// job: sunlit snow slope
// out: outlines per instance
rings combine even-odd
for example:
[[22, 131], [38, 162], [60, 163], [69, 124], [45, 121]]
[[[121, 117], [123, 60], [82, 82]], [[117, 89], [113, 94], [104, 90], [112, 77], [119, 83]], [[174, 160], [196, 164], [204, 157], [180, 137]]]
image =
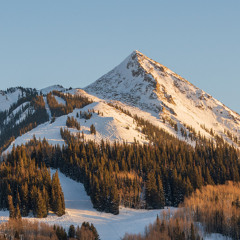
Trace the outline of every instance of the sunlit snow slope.
[[[96, 98], [92, 98], [97, 102], [93, 102], [92, 104], [88, 105], [81, 109], [75, 109], [72, 113], [56, 118], [55, 122], [51, 123], [51, 121], [45, 123], [40, 125], [28, 132], [17, 138], [13, 141], [9, 147], [5, 152], [11, 151], [13, 145], [20, 145], [25, 143], [32, 139], [34, 135], [38, 139], [46, 139], [50, 144], [57, 145], [57, 144], [61, 145], [65, 144], [63, 139], [61, 138], [60, 131], [61, 128], [66, 128], [66, 123], [67, 117], [73, 116], [79, 122], [81, 127], [80, 132], [76, 129], [72, 128], [68, 128], [73, 134], [80, 133], [84, 133], [85, 140], [94, 140], [99, 143], [103, 139], [111, 142], [118, 141], [125, 141], [132, 144], [135, 140], [143, 143], [147, 143], [146, 136], [141, 133], [140, 130], [134, 122], [133, 118], [108, 105], [107, 103]], [[95, 112], [89, 120], [81, 119], [76, 117], [77, 113], [84, 112], [88, 112], [88, 110]], [[90, 133], [90, 126], [94, 124], [96, 131], [96, 135]], [[79, 94], [84, 94], [81, 90]], [[48, 110], [48, 111], [50, 115], [50, 111]], [[47, 104], [46, 107], [48, 109]]]
[[99, 97], [106, 100], [116, 100], [128, 105], [136, 107], [146, 112], [159, 119], [160, 123], [165, 118], [165, 122], [174, 121], [179, 125], [178, 132], [184, 124], [193, 127], [196, 131], [210, 138], [211, 128], [214, 134], [221, 136], [230, 143], [235, 142], [239, 142], [240, 134], [240, 115], [231, 110], [208, 94], [202, 90], [196, 87], [186, 80], [169, 69], [162, 65], [147, 57], [138, 51], [134, 51], [130, 56], [126, 58], [123, 62], [108, 73], [103, 76], [95, 82], [84, 89], [88, 93]]

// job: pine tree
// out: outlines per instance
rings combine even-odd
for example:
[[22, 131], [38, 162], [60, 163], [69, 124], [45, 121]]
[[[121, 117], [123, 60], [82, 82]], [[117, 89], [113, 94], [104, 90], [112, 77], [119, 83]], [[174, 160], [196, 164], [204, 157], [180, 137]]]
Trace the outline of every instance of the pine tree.
[[61, 215], [65, 214], [65, 206], [64, 197], [60, 183], [58, 175], [58, 171], [57, 170], [55, 174], [53, 174], [52, 181], [52, 186], [51, 203], [51, 207], [54, 213], [55, 213], [59, 216], [63, 216]]
[[47, 210], [46, 203], [43, 198], [41, 193], [40, 190], [38, 190], [37, 197], [36, 215], [39, 218], [43, 218], [47, 217]]
[[115, 215], [119, 214], [119, 200], [118, 191], [116, 186], [115, 183], [112, 183], [110, 188], [109, 205], [109, 211]]
[[92, 124], [91, 123], [90, 129], [90, 133], [96, 135], [96, 129], [94, 125]]
[[63, 227], [61, 227], [57, 226], [56, 230], [56, 234], [59, 240], [67, 240], [67, 234]]
[[163, 189], [160, 177], [158, 178], [158, 182], [159, 186], [157, 186], [156, 181], [155, 174], [154, 172], [150, 172], [147, 177], [146, 188], [146, 203], [147, 203], [149, 208], [163, 208], [165, 204], [164, 192]]
[[26, 182], [24, 185], [23, 183], [21, 187], [22, 203], [22, 216], [27, 216], [29, 212], [28, 197], [28, 186]]
[[15, 215], [16, 220], [17, 219], [21, 219], [21, 214], [19, 206], [19, 205], [18, 203], [16, 208]]
[[9, 218], [16, 218], [16, 211], [13, 204], [13, 200], [11, 195], [8, 195], [8, 199], [9, 213]]
[[158, 201], [157, 199], [158, 203], [158, 208], [164, 208], [165, 204], [165, 199], [163, 187], [161, 177], [160, 179], [160, 175], [158, 175], [157, 183], [158, 187]]
[[93, 224], [91, 224], [90, 229], [92, 231], [95, 238], [94, 240], [100, 240], [99, 234], [98, 233], [96, 229]]
[[75, 238], [76, 232], [74, 225], [70, 225], [68, 232], [68, 237], [71, 238]]
[[37, 207], [38, 191], [37, 187], [34, 185], [31, 190], [30, 193], [30, 205], [31, 203], [30, 209], [32, 209], [33, 213], [33, 215], [36, 215]]
[[196, 239], [195, 236], [195, 232], [193, 223], [191, 223], [191, 229], [190, 236], [190, 240], [195, 240]]

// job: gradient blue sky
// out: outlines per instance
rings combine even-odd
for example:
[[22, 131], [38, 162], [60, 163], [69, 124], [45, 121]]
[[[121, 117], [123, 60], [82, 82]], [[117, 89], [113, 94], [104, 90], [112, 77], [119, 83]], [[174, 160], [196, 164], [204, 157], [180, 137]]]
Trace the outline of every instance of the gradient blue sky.
[[234, 110], [240, 113], [240, 72], [240, 0], [205, 0], [197, 1], [191, 0], [147, 1], [137, 0], [103, 1], [59, 0], [44, 0], [38, 1], [28, 0], [0, 0], [0, 89], [5, 89], [12, 86], [34, 87], [39, 89], [54, 84], [60, 84], [66, 87], [84, 87], [94, 81], [117, 65], [132, 52], [136, 49], [153, 59], [168, 67], [215, 97]]

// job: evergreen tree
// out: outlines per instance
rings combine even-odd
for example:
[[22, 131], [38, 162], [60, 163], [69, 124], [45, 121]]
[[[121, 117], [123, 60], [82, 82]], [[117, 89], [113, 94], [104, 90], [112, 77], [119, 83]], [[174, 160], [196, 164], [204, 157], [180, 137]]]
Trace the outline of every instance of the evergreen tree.
[[53, 174], [52, 181], [52, 192], [51, 197], [52, 195], [51, 203], [51, 207], [54, 212], [55, 213], [59, 216], [63, 216], [61, 215], [65, 214], [65, 207], [64, 196], [61, 187], [58, 175], [58, 171], [57, 170], [55, 174]]
[[91, 123], [90, 129], [90, 133], [96, 135], [96, 129], [94, 125], [92, 124]]
[[98, 233], [94, 225], [92, 224], [91, 223], [90, 230], [92, 231], [95, 238], [94, 240], [100, 240], [99, 234]]
[[18, 203], [15, 211], [15, 218], [17, 219], [21, 219], [21, 214], [19, 206], [19, 205]]
[[112, 182], [110, 189], [109, 204], [109, 212], [110, 212], [116, 215], [119, 214], [119, 200], [118, 191], [115, 184], [113, 183]]
[[47, 217], [47, 210], [46, 203], [43, 198], [41, 193], [38, 189], [37, 196], [37, 201], [36, 212], [36, 216], [39, 218], [43, 218]]
[[190, 240], [196, 240], [194, 227], [193, 223], [191, 223], [191, 227]]
[[148, 173], [146, 185], [146, 201], [149, 207], [152, 208], [163, 208], [165, 204], [165, 202], [164, 193], [160, 176], [157, 179], [158, 185], [158, 187], [156, 182], [155, 173], [153, 172], [149, 172], [151, 173]]
[[21, 194], [22, 198], [20, 199], [22, 199], [21, 204], [22, 202], [22, 208], [21, 206], [22, 211], [20, 212], [22, 212], [22, 216], [27, 216], [29, 212], [28, 197], [28, 187], [27, 183], [26, 183], [22, 185], [21, 188]]
[[12, 196], [9, 195], [8, 198], [9, 212], [9, 218], [16, 218], [16, 211], [13, 204]]
[[71, 238], [75, 238], [76, 232], [74, 225], [70, 225], [68, 232], [68, 237]]
[[67, 234], [63, 227], [61, 227], [57, 226], [56, 230], [56, 234], [58, 238], [58, 240], [67, 240]]

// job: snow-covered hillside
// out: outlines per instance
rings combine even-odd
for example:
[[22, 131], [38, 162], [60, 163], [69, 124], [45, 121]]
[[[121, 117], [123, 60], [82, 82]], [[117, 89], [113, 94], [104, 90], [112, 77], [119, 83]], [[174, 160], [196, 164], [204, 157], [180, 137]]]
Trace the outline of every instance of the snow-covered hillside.
[[[73, 128], [68, 129], [74, 134], [83, 132], [86, 140], [94, 140], [99, 143], [102, 139], [107, 140], [111, 142], [118, 141], [125, 141], [132, 144], [135, 140], [141, 143], [147, 143], [146, 136], [141, 133], [140, 130], [134, 122], [133, 118], [108, 105], [103, 101], [99, 99], [95, 98], [96, 102], [91, 103], [93, 104], [88, 105], [81, 109], [75, 109], [72, 113], [56, 118], [55, 122], [51, 123], [50, 121], [40, 125], [23, 135], [18, 137], [9, 147], [5, 152], [11, 151], [14, 144], [17, 146], [25, 143], [32, 139], [34, 135], [38, 139], [46, 139], [50, 144], [57, 145], [63, 145], [64, 141], [61, 137], [60, 133], [60, 129], [66, 127], [66, 122], [68, 117], [73, 117], [79, 121], [81, 127], [80, 131]], [[82, 118], [76, 117], [78, 112], [79, 116], [81, 111], [82, 113], [90, 111], [93, 111], [92, 116], [89, 120]], [[96, 135], [90, 134], [90, 128], [91, 124], [94, 124], [96, 131]], [[46, 106], [47, 110], [49, 108]]]
[[59, 85], [54, 85], [47, 87], [40, 90], [38, 91], [45, 95], [46, 94], [47, 94], [52, 91], [54, 90], [57, 91], [61, 91], [59, 92], [67, 90], [63, 87], [64, 86]]
[[[161, 121], [173, 121], [177, 123], [180, 128], [184, 125], [192, 126], [196, 131], [210, 138], [211, 128], [214, 133], [226, 139], [230, 144], [234, 138], [237, 143], [236, 138], [240, 139], [240, 115], [231, 110], [202, 90], [196, 87], [183, 78], [164, 66], [147, 57], [138, 51], [134, 51], [130, 56], [126, 58], [123, 62], [108, 73], [103, 76], [95, 82], [84, 89], [88, 93], [106, 100], [116, 100], [131, 107], [136, 107], [143, 111], [147, 112]], [[228, 137], [231, 133], [232, 137]]]
[[[190, 140], [190, 133], [194, 131], [196, 135], [200, 132], [200, 134], [210, 138], [217, 136], [223, 137], [227, 142], [236, 146], [240, 147], [240, 116], [235, 112], [226, 107], [226, 106], [169, 69], [162, 65], [147, 57], [138, 51], [134, 51], [131, 55], [124, 60], [121, 64], [95, 82], [84, 89], [67, 89], [58, 85], [51, 86], [38, 91], [38, 94], [44, 94], [45, 105], [50, 120], [52, 116], [47, 102], [46, 94], [54, 90], [60, 91], [66, 94], [79, 95], [87, 97], [93, 101], [94, 103], [82, 109], [76, 109], [69, 116], [76, 116], [79, 111], [95, 111], [90, 120], [78, 119], [86, 139], [91, 139], [99, 142], [102, 139], [112, 141], [125, 141], [130, 143], [136, 140], [142, 143], [147, 142], [140, 129], [136, 126], [132, 117], [125, 114], [113, 107], [108, 105], [109, 102], [122, 108], [130, 112], [132, 116], [137, 115], [149, 121], [153, 124], [164, 129], [171, 134], [176, 136], [180, 139], [194, 145], [194, 141]], [[46, 138], [51, 144], [65, 144], [60, 135], [60, 128], [66, 126], [66, 122], [67, 116], [60, 116], [54, 123], [47, 122], [37, 127], [17, 138], [13, 143], [17, 145], [26, 142], [31, 139], [34, 135], [38, 138]], [[20, 96], [24, 96], [24, 91], [20, 89], [16, 88], [8, 92], [0, 92], [0, 111], [4, 111], [17, 101]], [[89, 130], [91, 124], [95, 124], [97, 132], [96, 136], [90, 134]], [[57, 96], [54, 96], [58, 104], [66, 105], [65, 99]], [[25, 117], [23, 112], [17, 123], [21, 122]], [[17, 110], [16, 108], [6, 121], [8, 121]], [[77, 130], [71, 129], [72, 133]], [[10, 150], [12, 146], [7, 149]]]
[[[168, 210], [137, 210], [126, 208], [120, 208], [120, 214], [118, 215], [109, 214], [96, 211], [93, 207], [89, 196], [85, 192], [83, 184], [77, 182], [70, 179], [61, 173], [59, 171], [59, 177], [62, 187], [64, 193], [66, 209], [66, 214], [61, 217], [58, 217], [52, 214], [51, 214], [45, 219], [28, 218], [29, 220], [34, 221], [42, 221], [52, 225], [57, 224], [62, 226], [67, 229], [72, 224], [76, 226], [81, 224], [85, 221], [87, 221], [94, 224], [102, 240], [118, 240], [122, 238], [126, 232], [131, 233], [143, 233], [146, 225], [153, 223], [156, 219], [157, 215], [161, 215], [164, 211], [168, 214]], [[0, 222], [8, 220], [9, 211], [0, 211]], [[55, 172], [53, 169], [51, 172]]]
[[[17, 113], [19, 115], [18, 118], [18, 119], [14, 124], [16, 125], [20, 123], [25, 120], [26, 117], [29, 112], [33, 113], [34, 111], [34, 109], [30, 107], [30, 102], [26, 102], [22, 104], [13, 110], [12, 112], [7, 118], [4, 122], [5, 125], [9, 123], [11, 121], [13, 121], [13, 118], [16, 117]], [[23, 113], [21, 110], [23, 109], [25, 109]]]
[[22, 94], [22, 91], [18, 88], [14, 88], [8, 91], [0, 91], [0, 112], [3, 111], [8, 110], [12, 104], [16, 103], [18, 99]]

